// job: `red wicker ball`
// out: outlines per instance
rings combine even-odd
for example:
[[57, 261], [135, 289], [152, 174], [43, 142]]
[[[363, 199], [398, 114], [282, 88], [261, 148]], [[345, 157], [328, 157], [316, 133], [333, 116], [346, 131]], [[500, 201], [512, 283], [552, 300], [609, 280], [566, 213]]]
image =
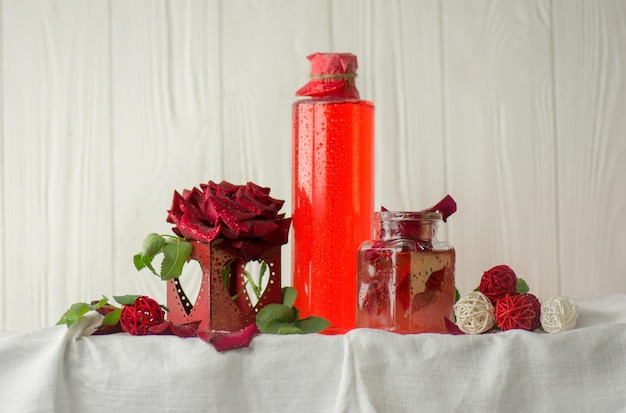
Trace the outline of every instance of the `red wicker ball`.
[[164, 321], [164, 312], [158, 302], [151, 298], [146, 296], [139, 296], [132, 305], [124, 305], [120, 317], [120, 323], [122, 330], [132, 335], [146, 335], [150, 326], [162, 324]]
[[526, 294], [528, 298], [531, 303], [532, 304], [537, 315], [536, 320], [535, 318], [534, 323], [531, 327], [532, 331], [533, 331], [540, 327], [541, 325], [540, 314], [541, 316], [541, 304], [539, 300], [535, 295], [528, 293]]
[[517, 283], [517, 277], [514, 271], [507, 265], [499, 265], [490, 269], [484, 273], [481, 279], [479, 287], [479, 291], [489, 298], [492, 302], [494, 304], [502, 297], [508, 294], [512, 294], [516, 293]]
[[494, 316], [497, 324], [502, 331], [513, 329], [521, 329], [529, 331], [535, 331], [540, 325], [540, 304], [537, 308], [539, 301], [533, 294], [526, 293], [524, 294], [508, 294], [500, 298], [496, 303]]

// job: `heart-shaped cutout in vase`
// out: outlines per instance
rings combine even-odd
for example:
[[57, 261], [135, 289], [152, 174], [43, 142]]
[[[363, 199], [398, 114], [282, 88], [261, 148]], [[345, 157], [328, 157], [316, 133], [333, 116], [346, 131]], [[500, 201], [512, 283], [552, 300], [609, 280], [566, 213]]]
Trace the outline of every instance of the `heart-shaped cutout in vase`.
[[[175, 288], [181, 303], [186, 314], [189, 316], [199, 295], [202, 281], [202, 268], [199, 262], [195, 260], [190, 260], [184, 267], [181, 277], [175, 278], [174, 281]], [[184, 278], [184, 288], [179, 278]]]
[[221, 271], [223, 283], [226, 289], [244, 316], [250, 315], [268, 287], [270, 278], [270, 272], [268, 264], [262, 260], [254, 260], [246, 262], [242, 259], [237, 258], [229, 261], [223, 266]]

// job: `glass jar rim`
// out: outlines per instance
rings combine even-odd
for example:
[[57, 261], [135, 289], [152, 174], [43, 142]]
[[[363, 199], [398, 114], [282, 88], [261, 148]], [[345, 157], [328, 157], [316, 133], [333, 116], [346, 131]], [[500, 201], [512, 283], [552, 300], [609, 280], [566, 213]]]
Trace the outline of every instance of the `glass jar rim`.
[[373, 219], [381, 221], [435, 221], [442, 220], [442, 214], [438, 212], [422, 211], [377, 211], [372, 214]]

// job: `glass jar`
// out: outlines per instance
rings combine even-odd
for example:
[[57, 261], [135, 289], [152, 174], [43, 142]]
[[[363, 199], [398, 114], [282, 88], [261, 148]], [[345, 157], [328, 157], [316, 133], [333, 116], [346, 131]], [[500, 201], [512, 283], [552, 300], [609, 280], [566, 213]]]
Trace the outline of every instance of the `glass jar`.
[[455, 250], [451, 244], [436, 239], [437, 226], [443, 218], [439, 212], [404, 212], [384, 211], [373, 213], [375, 239], [363, 243], [359, 248], [357, 263], [357, 300], [356, 323], [357, 327], [382, 329], [399, 333], [447, 332], [444, 318], [452, 319], [452, 308], [455, 296]]

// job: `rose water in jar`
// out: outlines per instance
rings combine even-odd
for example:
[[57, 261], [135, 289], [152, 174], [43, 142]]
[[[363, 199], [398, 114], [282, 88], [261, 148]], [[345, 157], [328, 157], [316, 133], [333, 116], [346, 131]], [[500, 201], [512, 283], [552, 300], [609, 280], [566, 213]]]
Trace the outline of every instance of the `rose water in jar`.
[[357, 262], [357, 300], [356, 327], [381, 329], [401, 333], [447, 332], [444, 318], [450, 318], [455, 297], [455, 249], [451, 244], [437, 239], [436, 234], [439, 223], [451, 214], [450, 209], [439, 206], [447, 199], [453, 203], [453, 213], [457, 206], [451, 197], [446, 197], [441, 203], [429, 210], [414, 212], [381, 211], [373, 214], [375, 239], [363, 243], [359, 249]]

